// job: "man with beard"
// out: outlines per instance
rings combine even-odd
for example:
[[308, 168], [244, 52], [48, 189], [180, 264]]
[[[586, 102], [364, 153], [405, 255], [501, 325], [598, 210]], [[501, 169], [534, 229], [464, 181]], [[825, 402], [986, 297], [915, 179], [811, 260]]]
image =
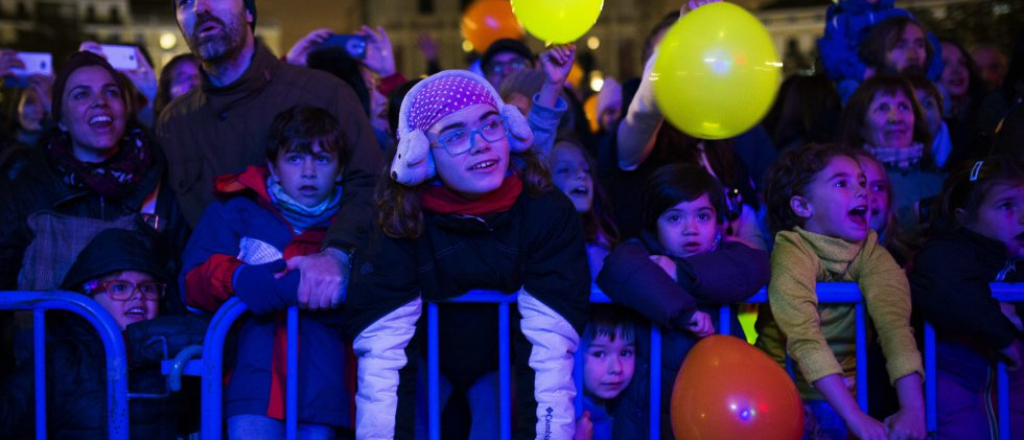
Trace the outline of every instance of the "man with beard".
[[363, 240], [372, 218], [371, 201], [380, 154], [373, 132], [356, 96], [349, 86], [328, 74], [289, 65], [276, 58], [265, 45], [254, 37], [256, 14], [255, 0], [174, 0], [176, 18], [183, 35], [193, 54], [200, 59], [202, 68], [201, 85], [171, 103], [162, 113], [156, 131], [168, 159], [168, 183], [176, 194], [186, 219], [194, 226], [207, 205], [214, 200], [214, 176], [238, 171], [249, 165], [263, 163], [268, 130], [275, 115], [296, 105], [311, 105], [327, 109], [340, 121], [342, 138], [353, 154], [343, 176], [345, 191], [341, 203], [342, 213], [328, 233], [323, 252], [289, 260], [288, 269], [302, 272], [298, 295], [300, 305], [311, 310], [333, 308], [341, 303], [343, 282], [348, 274], [349, 258]]

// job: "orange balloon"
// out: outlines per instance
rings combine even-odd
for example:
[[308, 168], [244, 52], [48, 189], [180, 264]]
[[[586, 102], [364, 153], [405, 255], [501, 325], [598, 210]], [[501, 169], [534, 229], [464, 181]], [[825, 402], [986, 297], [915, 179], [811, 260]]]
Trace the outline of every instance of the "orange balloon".
[[581, 88], [584, 72], [582, 68], [579, 63], [574, 61], [569, 73], [566, 79], [566, 85], [567, 85], [574, 90], [578, 90]]
[[473, 46], [478, 53], [483, 53], [494, 41], [505, 38], [514, 39], [521, 39], [524, 34], [523, 28], [514, 14], [509, 0], [478, 0], [468, 7], [463, 16], [461, 22], [461, 30], [463, 35]]
[[597, 94], [592, 94], [585, 100], [583, 105], [584, 113], [588, 121], [589, 128], [592, 133], [596, 133], [599, 129], [599, 122], [597, 112]]
[[677, 376], [673, 390], [671, 404], [671, 426], [676, 440], [738, 440], [748, 439], [771, 440], [800, 440], [803, 434], [804, 416], [801, 399], [791, 378], [776, 362], [763, 352], [732, 336], [714, 335], [701, 340], [688, 354]]

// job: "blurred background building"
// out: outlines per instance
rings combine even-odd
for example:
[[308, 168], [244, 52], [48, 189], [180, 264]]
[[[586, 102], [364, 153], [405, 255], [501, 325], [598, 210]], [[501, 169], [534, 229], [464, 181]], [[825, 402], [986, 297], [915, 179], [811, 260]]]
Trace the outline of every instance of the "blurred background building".
[[[417, 39], [422, 33], [430, 34], [440, 45], [439, 63], [445, 68], [465, 67], [477, 54], [461, 34], [459, 25], [463, 12], [474, 0], [258, 0], [258, 35], [276, 54], [282, 54], [310, 30], [329, 27], [339, 33], [352, 33], [362, 24], [384, 27], [390, 35], [399, 70], [410, 78], [425, 72], [426, 63], [417, 46]], [[157, 69], [173, 56], [188, 50], [174, 19], [172, 0], [0, 0], [0, 46], [26, 51], [54, 51], [57, 64], [83, 40], [139, 45], [145, 48]], [[678, 8], [681, 0], [606, 0], [601, 17], [588, 35], [580, 39], [578, 60], [585, 74], [585, 86], [599, 87], [605, 74], [621, 79], [638, 75], [642, 69], [641, 56], [643, 42], [651, 27], [667, 13]], [[1007, 50], [1014, 33], [1024, 29], [1024, 0], [897, 0], [897, 6], [911, 10], [932, 31], [941, 36], [953, 36], [969, 47], [981, 43], [993, 43]], [[816, 42], [822, 33], [828, 0], [736, 0], [761, 18], [772, 37], [786, 66], [786, 74], [815, 72]], [[531, 48], [542, 49], [542, 42], [527, 36]]]

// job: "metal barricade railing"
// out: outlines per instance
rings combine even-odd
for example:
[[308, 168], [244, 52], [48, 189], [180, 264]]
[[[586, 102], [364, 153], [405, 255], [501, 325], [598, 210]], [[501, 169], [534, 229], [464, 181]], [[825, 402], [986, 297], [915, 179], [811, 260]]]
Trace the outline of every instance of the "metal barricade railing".
[[[509, 324], [509, 308], [517, 295], [493, 291], [475, 290], [443, 303], [473, 303], [496, 304], [499, 309], [499, 384], [500, 440], [511, 440], [511, 367], [509, 357], [511, 347]], [[822, 304], [854, 304], [856, 317], [857, 395], [859, 407], [867, 409], [866, 315], [863, 301], [856, 283], [819, 283], [817, 289], [818, 302]], [[428, 440], [440, 440], [440, 380], [438, 328], [438, 303], [427, 302], [428, 367]], [[658, 439], [660, 435], [661, 381], [661, 330], [652, 324], [651, 335], [649, 433], [652, 440]], [[723, 304], [719, 311], [719, 334], [730, 334], [730, 325], [734, 311], [732, 304]], [[582, 413], [582, 368], [573, 368], [577, 389], [576, 404], [577, 414]], [[591, 303], [607, 303], [612, 301], [595, 286], [591, 294]], [[743, 303], [767, 303], [767, 294], [764, 288]], [[577, 365], [582, 365], [584, 355], [578, 350], [575, 357]]]
[[52, 310], [59, 310], [73, 313], [85, 319], [96, 329], [103, 345], [106, 356], [108, 435], [110, 440], [127, 440], [129, 436], [129, 428], [127, 358], [124, 340], [119, 326], [111, 315], [93, 299], [79, 293], [59, 291], [48, 292], [24, 291], [0, 292], [0, 310], [31, 310], [33, 314], [33, 343], [36, 427], [36, 438], [42, 440], [47, 438], [46, 383], [46, 337], [45, 312]]
[[[249, 308], [238, 298], [232, 298], [222, 304], [212, 319], [204, 341], [202, 357], [201, 361], [191, 361], [201, 363], [202, 379], [202, 400], [201, 439], [206, 440], [219, 440], [223, 435], [223, 387], [224, 375], [223, 364], [224, 344], [230, 331], [235, 323]], [[285, 409], [286, 439], [296, 440], [298, 429], [298, 374], [288, 374], [286, 378], [286, 394]], [[294, 306], [287, 309], [287, 372], [298, 372], [298, 356], [299, 310]]]
[[[190, 365], [184, 367], [185, 373], [202, 371], [203, 393], [202, 439], [221, 439], [222, 428], [223, 364], [223, 344], [234, 322], [248, 309], [239, 299], [231, 299], [222, 306], [213, 319], [204, 344], [202, 361], [197, 361], [201, 368]], [[517, 297], [513, 294], [478, 290], [444, 302], [495, 304], [499, 311], [499, 427], [502, 440], [511, 439], [511, 360], [510, 307]], [[858, 405], [867, 410], [867, 337], [865, 308], [856, 283], [819, 283], [817, 287], [818, 302], [822, 304], [854, 304], [856, 319], [856, 375]], [[427, 302], [428, 365], [428, 439], [440, 439], [440, 388], [438, 303]], [[650, 432], [652, 439], [658, 438], [660, 429], [661, 383], [661, 330], [652, 325], [651, 334]], [[925, 350], [927, 420], [929, 432], [935, 432], [936, 423], [935, 404], [934, 355], [935, 349], [934, 332], [931, 326], [926, 326]], [[297, 375], [290, 374], [287, 381], [286, 414], [288, 438], [293, 440], [297, 429]], [[298, 310], [293, 306], [288, 313], [288, 371], [297, 371], [297, 346]], [[1008, 417], [1009, 399], [1005, 367], [1001, 365], [999, 385], [1000, 431], [1006, 436], [1009, 431]], [[995, 283], [991, 285], [998, 300], [1011, 302], [1024, 302], [1024, 284]], [[729, 334], [734, 310], [730, 303], [719, 308], [719, 334]], [[742, 303], [756, 304], [767, 302], [767, 292], [763, 289]], [[591, 303], [606, 303], [612, 301], [596, 287], [591, 294]], [[578, 391], [582, 389], [582, 368], [576, 368], [574, 373]], [[577, 395], [577, 413], [582, 405], [582, 390]], [[576, 362], [582, 364], [582, 352], [577, 352]]]
[[[937, 372], [936, 349], [936, 336], [934, 328], [926, 321], [925, 326], [925, 368], [926, 374], [925, 385], [927, 430], [932, 433], [937, 432], [937, 391], [936, 376]], [[1000, 361], [997, 367], [997, 388], [998, 416], [997, 414], [999, 438], [1004, 439], [1010, 439], [1010, 409], [1009, 380], [1005, 363]], [[999, 302], [1024, 303], [1024, 283], [991, 283], [990, 287], [994, 296]]]

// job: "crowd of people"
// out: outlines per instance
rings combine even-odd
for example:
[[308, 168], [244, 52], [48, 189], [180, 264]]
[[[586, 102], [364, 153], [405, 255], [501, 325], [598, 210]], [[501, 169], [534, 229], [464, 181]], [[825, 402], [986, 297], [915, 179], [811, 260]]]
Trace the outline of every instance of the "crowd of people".
[[[671, 438], [670, 388], [691, 347], [720, 328], [718, 306], [743, 302], [767, 285], [769, 301], [758, 310], [755, 345], [791, 371], [805, 407], [805, 439], [926, 439], [920, 327], [927, 320], [936, 328], [937, 439], [995, 439], [994, 375], [999, 360], [1009, 369], [1011, 432], [1024, 433], [1024, 380], [1020, 340], [1024, 327], [1017, 306], [994, 299], [988, 283], [1021, 281], [1024, 233], [1024, 33], [1008, 58], [993, 44], [972, 48], [934, 34], [891, 0], [843, 0], [830, 6], [820, 49], [822, 73], [786, 78], [768, 117], [745, 133], [719, 140], [698, 139], [666, 123], [652, 89], [652, 70], [662, 36], [694, 3], [664, 17], [645, 39], [643, 76], [621, 81], [607, 79], [588, 123], [581, 86], [567, 82], [577, 52], [573, 44], [550, 45], [537, 55], [522, 40], [498, 39], [469, 68], [441, 70], [434, 41], [422, 39], [428, 77], [409, 80], [399, 73], [386, 29], [363, 26], [354, 33], [366, 44], [361, 52], [328, 43], [335, 31], [314, 30], [279, 57], [255, 36], [256, 0], [175, 1], [175, 16], [191, 52], [172, 59], [157, 76], [140, 50], [137, 69], [114, 69], [101, 45], [87, 40], [52, 76], [18, 76], [23, 63], [14, 49], [0, 50], [0, 72], [15, 103], [0, 140], [0, 291], [67, 290], [93, 298], [125, 332], [131, 392], [148, 396], [130, 401], [131, 438], [176, 439], [195, 431], [199, 410], [196, 392], [168, 393], [158, 363], [203, 340], [210, 316], [232, 297], [248, 307], [226, 352], [225, 434], [231, 439], [284, 439], [286, 378], [298, 376], [298, 436], [305, 439], [419, 439], [427, 436], [424, 302], [439, 302], [442, 438], [498, 438], [498, 315], [494, 306], [443, 302], [478, 288], [513, 295], [514, 438], [575, 440], [650, 439], [649, 411], [661, 411], [661, 438]], [[48, 431], [53, 438], [101, 438], [105, 432], [102, 345], [83, 320], [56, 312], [47, 322]], [[35, 428], [30, 323], [5, 313], [0, 370], [0, 438], [29, 438]], [[871, 323], [869, 411], [856, 404], [855, 306], [818, 303], [816, 282], [857, 282]], [[651, 325], [663, 328], [660, 408], [650, 409]], [[285, 311], [300, 306], [299, 370], [288, 371]], [[606, 306], [588, 303], [594, 284], [614, 301]], [[573, 369], [582, 370], [583, 389], [576, 390]], [[578, 414], [573, 399], [582, 392], [585, 410]], [[736, 337], [746, 336], [736, 321], [728, 326]]]

